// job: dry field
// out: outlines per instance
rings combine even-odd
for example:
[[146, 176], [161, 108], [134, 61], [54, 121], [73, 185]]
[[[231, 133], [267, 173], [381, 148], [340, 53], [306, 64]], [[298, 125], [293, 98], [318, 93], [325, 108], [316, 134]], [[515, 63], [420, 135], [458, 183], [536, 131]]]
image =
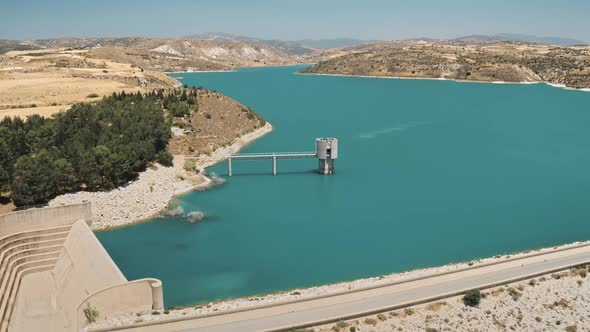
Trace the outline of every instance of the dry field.
[[19, 51], [10, 52], [0, 57], [0, 117], [9, 116], [17, 116], [26, 117], [32, 114], [39, 114], [47, 116], [68, 108], [73, 104], [79, 102], [96, 100], [102, 96], [122, 91], [132, 92], [157, 88], [166, 88], [174, 85], [175, 81], [160, 72], [148, 70], [129, 64], [110, 61], [91, 57], [87, 51], [69, 51], [61, 49], [51, 50]]

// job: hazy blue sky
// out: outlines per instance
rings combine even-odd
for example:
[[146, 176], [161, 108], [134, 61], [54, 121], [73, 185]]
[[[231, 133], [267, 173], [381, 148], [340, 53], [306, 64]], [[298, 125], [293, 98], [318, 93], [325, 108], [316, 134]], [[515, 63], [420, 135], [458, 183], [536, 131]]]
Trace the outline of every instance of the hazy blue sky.
[[166, 0], [0, 0], [0, 39], [25, 39], [55, 37], [113, 36], [179, 37], [197, 33], [216, 31], [266, 38], [287, 39], [349, 37], [367, 39], [396, 39], [418, 37], [450, 38], [468, 34], [521, 33], [576, 38], [590, 43], [590, 0], [348, 0]]

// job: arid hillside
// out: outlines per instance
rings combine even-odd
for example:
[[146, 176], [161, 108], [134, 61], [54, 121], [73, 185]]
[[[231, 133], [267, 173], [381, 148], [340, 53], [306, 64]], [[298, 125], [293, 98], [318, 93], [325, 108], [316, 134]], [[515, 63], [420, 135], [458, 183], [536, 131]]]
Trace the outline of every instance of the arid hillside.
[[247, 66], [280, 65], [301, 63], [304, 59], [298, 55], [292, 54], [282, 48], [253, 40], [249, 41], [205, 40], [186, 38], [179, 39], [175, 38], [146, 38], [130, 37], [128, 38], [68, 38], [26, 41], [0, 41], [0, 47], [4, 44], [4, 49], [29, 47], [41, 50], [49, 48], [64, 48], [86, 50], [94, 57], [117, 62], [129, 63], [145, 69], [153, 69], [166, 72], [179, 71], [228, 70], [238, 67]]
[[356, 75], [413, 78], [441, 78], [477, 81], [530, 82], [546, 82], [563, 85], [574, 88], [590, 88], [590, 46], [573, 46], [569, 47], [508, 42], [480, 44], [469, 44], [461, 42], [439, 41], [399, 41], [371, 44], [349, 48], [324, 51], [322, 56], [327, 59], [303, 71], [306, 73]]
[[174, 136], [170, 142], [169, 148], [171, 153], [175, 155], [190, 155], [197, 156], [203, 154], [209, 154], [218, 148], [227, 146], [234, 143], [241, 136], [265, 125], [266, 121], [253, 110], [230, 98], [214, 91], [197, 89], [197, 97], [198, 105], [195, 110], [183, 117], [176, 117], [173, 123], [173, 130]]

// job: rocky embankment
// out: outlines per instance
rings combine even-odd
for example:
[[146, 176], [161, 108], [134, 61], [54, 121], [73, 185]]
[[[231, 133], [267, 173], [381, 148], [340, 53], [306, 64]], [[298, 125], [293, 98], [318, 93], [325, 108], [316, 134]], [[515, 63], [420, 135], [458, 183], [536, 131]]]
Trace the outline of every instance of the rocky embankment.
[[[356, 320], [316, 327], [305, 331], [393, 331], [397, 330], [404, 331], [483, 331], [513, 330], [520, 331], [546, 331], [563, 330], [568, 326], [585, 326], [590, 319], [590, 282], [585, 279], [590, 267], [578, 267], [567, 271], [491, 289], [484, 291], [487, 295], [476, 308], [466, 307], [458, 296], [445, 300]], [[208, 303], [203, 303], [188, 307], [165, 311], [163, 315], [154, 315], [151, 311], [127, 314], [90, 326], [104, 328], [133, 324], [139, 324], [171, 319], [188, 319], [206, 315], [303, 300], [399, 282], [508, 260], [583, 245], [588, 243], [574, 243], [563, 246], [507, 255], [503, 255], [471, 261], [386, 275], [377, 277], [270, 294]]]
[[182, 166], [185, 158], [175, 157], [174, 167], [165, 167], [155, 164], [139, 175], [138, 179], [122, 187], [106, 192], [79, 192], [58, 196], [49, 203], [50, 206], [57, 206], [83, 202], [91, 202], [93, 217], [92, 229], [97, 230], [121, 226], [154, 216], [166, 208], [174, 195], [187, 191], [200, 184], [196, 182], [192, 183], [179, 178], [177, 174], [182, 171]]
[[318, 63], [302, 72], [304, 73], [411, 78], [436, 78], [471, 81], [504, 82], [544, 82], [579, 89], [590, 89], [590, 46], [573, 46], [569, 47], [516, 43], [471, 44], [448, 42], [403, 41], [374, 44], [342, 50], [334, 57]]
[[207, 188], [211, 183], [211, 179], [205, 176], [205, 168], [223, 160], [247, 144], [271, 131], [272, 127], [268, 122], [265, 125], [238, 138], [234, 143], [220, 148], [209, 154], [204, 154], [197, 157], [195, 167], [198, 172], [188, 171], [184, 169], [185, 156], [175, 155], [173, 167], [165, 167], [155, 164], [139, 175], [138, 179], [122, 187], [106, 192], [80, 192], [58, 196], [49, 203], [50, 206], [56, 206], [77, 203], [86, 201], [91, 202], [93, 217], [92, 229], [97, 230], [123, 226], [155, 216], [167, 208], [174, 196], [193, 190]]
[[421, 306], [388, 312], [360, 319], [322, 326], [305, 331], [328, 332], [371, 331], [375, 332], [404, 331], [455, 331], [459, 332], [484, 331], [488, 332], [499, 331], [564, 331], [568, 332], [587, 331], [590, 324], [590, 282], [587, 276], [590, 272], [590, 266], [581, 266], [570, 270], [523, 281], [484, 291], [485, 296], [477, 307], [470, 307], [463, 304], [461, 297], [455, 297]]

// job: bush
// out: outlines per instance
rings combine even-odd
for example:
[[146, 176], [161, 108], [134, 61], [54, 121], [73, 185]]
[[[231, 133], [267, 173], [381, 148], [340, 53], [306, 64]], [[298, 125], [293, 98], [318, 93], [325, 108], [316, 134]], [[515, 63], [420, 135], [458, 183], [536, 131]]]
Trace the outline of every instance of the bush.
[[194, 171], [196, 167], [195, 161], [191, 159], [186, 159], [184, 165], [184, 169], [187, 171]]
[[364, 321], [364, 323], [368, 325], [373, 325], [374, 327], [377, 323], [377, 320], [372, 318], [366, 318]]
[[95, 93], [90, 93], [92, 94], [87, 95], [87, 98], [98, 98], [99, 96], [99, 95]]
[[162, 150], [157, 154], [156, 159], [157, 162], [164, 166], [169, 167], [173, 166], [173, 157], [170, 153], [170, 152], [166, 150]]
[[183, 101], [182, 101], [171, 104], [169, 107], [169, 110], [171, 114], [175, 117], [183, 117], [190, 114], [189, 109], [190, 108], [188, 103]]
[[88, 324], [94, 323], [99, 316], [99, 312], [94, 308], [90, 306], [90, 303], [87, 303], [86, 307], [83, 310], [83, 312], [86, 318]]
[[206, 114], [205, 112], [205, 116], [207, 119], [211, 119], [212, 117], [211, 113], [207, 112]]
[[477, 290], [472, 290], [466, 293], [463, 298], [463, 303], [467, 306], [473, 307], [477, 307], [480, 303], [482, 297], [482, 293], [479, 290], [475, 289]]

